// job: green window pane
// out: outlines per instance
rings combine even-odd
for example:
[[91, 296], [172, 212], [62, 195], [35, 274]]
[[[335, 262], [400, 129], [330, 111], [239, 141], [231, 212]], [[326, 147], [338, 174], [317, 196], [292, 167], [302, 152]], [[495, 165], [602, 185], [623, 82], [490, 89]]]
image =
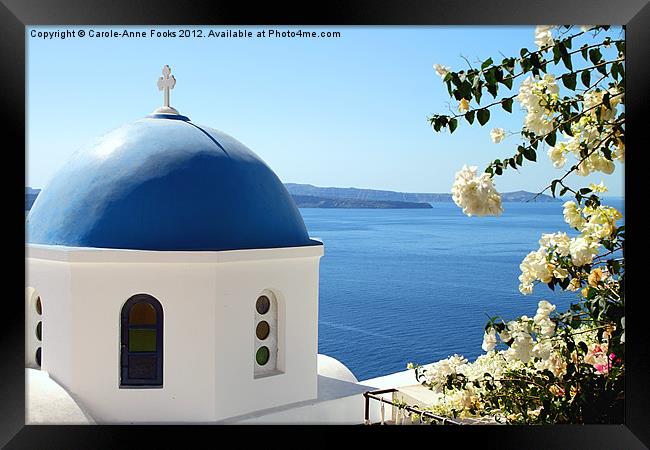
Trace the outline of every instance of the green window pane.
[[265, 365], [268, 362], [270, 355], [269, 349], [265, 346], [261, 346], [258, 350], [256, 354], [256, 362], [261, 366]]
[[129, 329], [129, 352], [156, 352], [156, 329], [136, 329]]

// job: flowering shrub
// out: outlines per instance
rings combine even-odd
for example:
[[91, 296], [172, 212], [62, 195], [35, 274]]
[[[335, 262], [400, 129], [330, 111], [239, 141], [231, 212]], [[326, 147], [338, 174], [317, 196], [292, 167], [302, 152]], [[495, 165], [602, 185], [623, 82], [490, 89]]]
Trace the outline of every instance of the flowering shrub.
[[[489, 417], [504, 423], [622, 423], [625, 367], [624, 258], [625, 228], [619, 222], [623, 216], [615, 208], [601, 204], [600, 194], [607, 190], [603, 183], [580, 187], [570, 187], [565, 180], [572, 172], [582, 177], [595, 172], [610, 174], [624, 161], [625, 102], [624, 72], [625, 44], [623, 39], [616, 39], [608, 26], [582, 26], [579, 31], [571, 26], [538, 26], [535, 31], [536, 50], [521, 49], [519, 57], [505, 57], [499, 65], [489, 58], [477, 69], [455, 71], [438, 63], [434, 67], [458, 105], [459, 115], [434, 115], [429, 119], [434, 130], [454, 132], [462, 118], [471, 125], [476, 119], [482, 127], [490, 120], [490, 109], [499, 107], [511, 114], [514, 102], [519, 103], [525, 115], [520, 133], [508, 133], [502, 128], [494, 128], [490, 133], [491, 142], [499, 144], [512, 135], [519, 134], [522, 140], [513, 156], [495, 160], [479, 175], [476, 168], [464, 166], [456, 175], [452, 189], [453, 201], [469, 216], [499, 215], [504, 210], [493, 179], [509, 168], [516, 169], [527, 162], [535, 162], [542, 147], [556, 169], [564, 169], [570, 159], [572, 165], [537, 195], [549, 190], [553, 196], [571, 194], [572, 199], [563, 204], [563, 215], [571, 234], [561, 231], [541, 235], [538, 248], [526, 255], [520, 265], [519, 290], [524, 295], [531, 294], [538, 283], [550, 288], [576, 292], [577, 300], [566, 312], [558, 312], [556, 306], [542, 299], [533, 318], [523, 316], [509, 321], [493, 316], [485, 326], [482, 349], [486, 352], [471, 363], [459, 354], [426, 366], [409, 364], [415, 371], [417, 380], [436, 392], [438, 400], [430, 407], [437, 414], [459, 417]], [[480, 103], [485, 90], [496, 100], [484, 106]], [[502, 89], [514, 91], [512, 95], [496, 99]], [[588, 41], [572, 51], [575, 40]], [[513, 80], [525, 77], [515, 90]], [[584, 61], [576, 62], [579, 53]], [[583, 87], [578, 89], [578, 76]]]

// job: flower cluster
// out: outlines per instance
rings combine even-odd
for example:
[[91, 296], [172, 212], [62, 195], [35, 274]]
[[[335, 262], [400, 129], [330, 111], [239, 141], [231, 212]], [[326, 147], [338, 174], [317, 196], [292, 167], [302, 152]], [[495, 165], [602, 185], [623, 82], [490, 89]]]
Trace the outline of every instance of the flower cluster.
[[[625, 39], [600, 34], [609, 30], [609, 26], [583, 25], [580, 33], [568, 34], [570, 27], [542, 25], [535, 28], [535, 43], [539, 50], [520, 49], [519, 55], [496, 62], [490, 57], [481, 63], [481, 68], [456, 72], [437, 63], [434, 68], [458, 106], [458, 114], [432, 116], [429, 120], [436, 133], [445, 128], [453, 133], [461, 119], [484, 126], [490, 121], [490, 108], [502, 108], [510, 114], [516, 101], [525, 113], [520, 135], [524, 140], [513, 157], [494, 159], [480, 176], [474, 167], [465, 166], [456, 174], [452, 189], [452, 199], [469, 216], [499, 215], [502, 211], [501, 198], [494, 185], [494, 177], [537, 160], [540, 152], [545, 150], [554, 168], [562, 169], [569, 165], [565, 175], [551, 181], [548, 187], [553, 197], [571, 192], [576, 199], [563, 204], [564, 221], [574, 230], [541, 235], [537, 249], [527, 254], [520, 264], [519, 289], [523, 294], [531, 294], [535, 284], [545, 283], [549, 288], [575, 292], [579, 301], [562, 313], [546, 300], [539, 301], [534, 317], [523, 316], [506, 322], [493, 316], [485, 328], [481, 347], [486, 353], [471, 362], [459, 355], [422, 367], [414, 367], [417, 379], [432, 389], [435, 400], [429, 409], [440, 415], [458, 417], [502, 418], [511, 423], [606, 423], [621, 421], [624, 396], [625, 318], [625, 262], [624, 258], [625, 228], [617, 223], [623, 216], [616, 209], [601, 204], [600, 194], [608, 190], [603, 183], [577, 187], [566, 185], [565, 177], [574, 172], [583, 177], [596, 172], [611, 174], [625, 159], [625, 114], [621, 111], [625, 101]], [[514, 90], [515, 96], [505, 96], [483, 107], [480, 98], [486, 92], [496, 99], [503, 88]], [[507, 135], [503, 128], [491, 128], [491, 142], [501, 143]], [[580, 35], [593, 38], [578, 48], [572, 41]], [[586, 63], [577, 68], [574, 62], [580, 54]], [[513, 79], [529, 76], [514, 87]], [[567, 28], [555, 36], [555, 29]], [[551, 65], [556, 75], [547, 73]], [[470, 101], [479, 106], [472, 110]]]
[[[619, 130], [613, 127], [617, 113], [617, 107], [623, 100], [623, 93], [616, 87], [611, 87], [607, 91], [599, 89], [585, 93], [583, 97], [583, 115], [571, 124], [571, 136], [563, 133], [566, 140], [549, 148], [547, 153], [555, 168], [563, 168], [567, 161], [566, 155], [571, 154], [580, 162], [577, 166], [576, 173], [581, 176], [586, 176], [594, 172], [613, 173], [615, 168], [614, 161], [624, 162], [625, 152], [625, 146]], [[601, 148], [610, 135], [614, 135], [615, 144], [612, 149], [610, 158], [606, 157], [603, 151], [594, 151]], [[604, 104], [604, 97], [607, 92], [609, 107]]]
[[495, 128], [491, 130], [490, 134], [491, 138], [494, 143], [499, 143], [505, 138], [506, 134], [505, 130], [502, 128]]
[[486, 172], [477, 177], [477, 170], [476, 166], [469, 167], [465, 166], [455, 175], [455, 180], [451, 190], [453, 201], [460, 207], [466, 215], [471, 216], [500, 215], [503, 211], [500, 195], [495, 188], [492, 178]]
[[538, 136], [543, 136], [551, 132], [555, 128], [554, 115], [559, 98], [559, 87], [556, 82], [554, 75], [550, 74], [545, 74], [543, 78], [535, 77], [529, 77], [521, 83], [518, 95], [515, 98], [527, 112], [524, 122], [524, 129], [533, 133]]
[[[565, 394], [561, 385], [569, 364], [581, 364], [576, 350], [567, 353], [566, 342], [558, 338], [556, 322], [560, 319], [552, 317], [557, 307], [544, 299], [539, 304], [535, 316], [531, 319], [526, 316], [488, 329], [484, 335], [483, 348], [485, 352], [472, 362], [456, 354], [450, 357], [425, 366], [414, 366], [411, 362], [407, 367], [414, 370], [419, 382], [429, 387], [435, 394], [433, 402], [427, 409], [441, 415], [457, 417], [471, 417], [490, 415], [499, 416], [501, 412], [490, 407], [486, 401], [490, 393], [488, 380], [499, 388], [514, 377], [531, 376], [549, 371], [555, 378], [554, 384], [547, 387], [552, 394], [561, 397]], [[599, 339], [597, 332], [586, 325], [582, 325], [574, 331], [575, 342], [588, 350], [582, 356], [583, 363], [597, 375], [606, 376], [612, 368], [622, 363], [620, 358], [608, 351], [608, 331]], [[534, 416], [540, 412], [541, 406], [531, 408], [526, 414]], [[509, 414], [504, 418], [516, 422], [521, 416]], [[507, 349], [497, 351], [497, 337]], [[578, 393], [572, 388], [572, 397]]]
[[439, 76], [444, 80], [444, 79], [451, 69], [449, 67], [443, 66], [439, 64], [434, 64], [434, 68]]
[[538, 25], [535, 30], [535, 44], [541, 49], [545, 49], [551, 46], [553, 46], [554, 42], [552, 31], [555, 27], [550, 25]]
[[[527, 295], [532, 293], [534, 282], [550, 283], [553, 279], [564, 280], [570, 275], [569, 268], [579, 268], [591, 263], [602, 247], [601, 241], [612, 237], [617, 228], [617, 221], [622, 218], [621, 213], [614, 208], [600, 205], [596, 207], [587, 206], [580, 208], [574, 201], [569, 201], [564, 204], [563, 214], [566, 222], [573, 228], [577, 229], [581, 234], [575, 237], [569, 237], [566, 233], [560, 232], [549, 234], [543, 234], [539, 242], [540, 246], [538, 250], [530, 252], [520, 264], [519, 289], [522, 294]], [[564, 286], [569, 290], [577, 290], [580, 286], [580, 282], [572, 280]]]

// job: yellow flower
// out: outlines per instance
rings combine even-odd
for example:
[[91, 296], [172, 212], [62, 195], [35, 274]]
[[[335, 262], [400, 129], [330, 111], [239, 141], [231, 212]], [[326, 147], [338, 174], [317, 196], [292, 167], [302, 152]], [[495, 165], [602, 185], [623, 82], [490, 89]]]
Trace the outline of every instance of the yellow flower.
[[588, 284], [591, 286], [596, 287], [598, 284], [603, 278], [603, 272], [601, 268], [596, 268], [591, 271], [591, 272], [588, 277]]
[[576, 278], [572, 278], [567, 289], [570, 291], [575, 291], [579, 289], [581, 285], [580, 279]]
[[463, 113], [469, 110], [470, 109], [469, 105], [469, 101], [467, 99], [463, 98], [460, 102], [458, 108], [459, 112]]
[[584, 297], [587, 297], [589, 290], [589, 289], [590, 288], [587, 287], [583, 288], [581, 292]]
[[598, 192], [602, 193], [607, 192], [608, 189], [607, 188], [601, 180], [600, 184], [597, 185], [593, 183], [590, 184], [589, 187], [593, 192]]

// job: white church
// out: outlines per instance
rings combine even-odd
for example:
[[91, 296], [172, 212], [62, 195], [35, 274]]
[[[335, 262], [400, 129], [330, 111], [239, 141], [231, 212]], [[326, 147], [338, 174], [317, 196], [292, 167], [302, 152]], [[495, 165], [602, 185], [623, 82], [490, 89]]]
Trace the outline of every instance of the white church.
[[[416, 384], [411, 370], [360, 383], [341, 362], [318, 353], [318, 312], [319, 262], [324, 253], [324, 243], [309, 237], [298, 208], [275, 173], [253, 152], [228, 134], [195, 123], [169, 105], [170, 91], [177, 82], [166, 65], [157, 87], [164, 92], [164, 105], [145, 117], [107, 133], [87, 149], [76, 153], [41, 192], [28, 215], [26, 234], [26, 423], [54, 423], [125, 424], [136, 423], [364, 423], [365, 391]], [[369, 415], [376, 422], [386, 414], [381, 402], [373, 402]]]

